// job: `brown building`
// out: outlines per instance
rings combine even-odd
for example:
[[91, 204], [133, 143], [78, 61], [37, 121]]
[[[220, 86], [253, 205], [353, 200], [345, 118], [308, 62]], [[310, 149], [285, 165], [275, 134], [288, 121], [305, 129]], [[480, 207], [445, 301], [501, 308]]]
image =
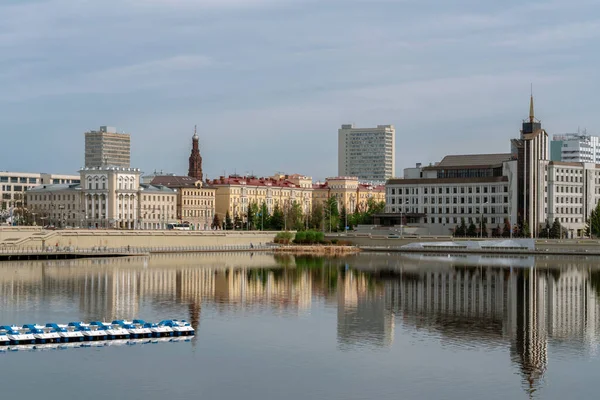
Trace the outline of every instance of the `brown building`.
[[194, 132], [192, 143], [192, 147], [191, 154], [189, 158], [189, 163], [188, 176], [194, 178], [198, 181], [203, 181], [202, 162], [202, 158], [199, 151], [199, 138], [196, 131], [196, 126]]

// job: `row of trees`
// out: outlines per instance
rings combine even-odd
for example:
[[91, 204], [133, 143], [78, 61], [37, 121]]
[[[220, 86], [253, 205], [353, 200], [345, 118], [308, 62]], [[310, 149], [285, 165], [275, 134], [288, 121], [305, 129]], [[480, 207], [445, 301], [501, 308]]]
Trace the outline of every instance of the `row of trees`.
[[344, 231], [347, 226], [349, 230], [360, 224], [373, 224], [373, 214], [384, 212], [385, 202], [377, 202], [373, 199], [369, 199], [364, 207], [357, 206], [351, 213], [343, 206], [340, 211], [336, 197], [331, 197], [324, 204], [315, 202], [310, 213], [303, 212], [301, 202], [294, 202], [285, 208], [276, 204], [270, 214], [267, 205], [263, 202], [260, 206], [256, 203], [250, 204], [243, 218], [239, 215], [232, 217], [228, 210], [223, 221], [216, 214], [213, 220], [212, 227], [228, 230], [293, 230], [300, 231], [312, 229], [322, 231]]
[[[521, 226], [517, 225], [511, 227], [510, 221], [506, 218], [503, 224], [492, 228], [491, 233], [491, 237], [502, 237], [506, 238], [510, 237], [517, 238], [525, 237], [527, 238], [531, 236], [531, 232], [528, 223], [525, 221]], [[486, 237], [490, 236], [485, 222], [481, 222], [479, 226], [473, 222], [467, 226], [463, 217], [460, 224], [455, 228], [454, 237]], [[545, 238], [556, 239], [566, 237], [567, 231], [560, 223], [557, 217], [551, 226], [547, 220], [544, 228], [540, 231], [539, 238]], [[598, 229], [597, 234], [600, 236], [600, 216], [594, 226]]]

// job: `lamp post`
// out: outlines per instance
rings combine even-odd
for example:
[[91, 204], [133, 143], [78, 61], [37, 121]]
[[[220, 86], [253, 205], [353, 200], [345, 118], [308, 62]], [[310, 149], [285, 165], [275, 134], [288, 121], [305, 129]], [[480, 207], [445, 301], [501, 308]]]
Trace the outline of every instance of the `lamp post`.
[[405, 204], [409, 204], [409, 200], [407, 198], [404, 203], [402, 203], [400, 208], [401, 224], [401, 230], [400, 235], [402, 238], [403, 234], [403, 218], [404, 206]]
[[59, 212], [60, 224], [60, 228], [63, 229], [64, 229], [64, 210], [65, 206], [63, 205], [59, 205], [58, 208], [60, 210]]
[[482, 204], [481, 212], [480, 225], [480, 238], [482, 238], [483, 230], [483, 217], [484, 213], [483, 206], [488, 204], [488, 202], [487, 201]]

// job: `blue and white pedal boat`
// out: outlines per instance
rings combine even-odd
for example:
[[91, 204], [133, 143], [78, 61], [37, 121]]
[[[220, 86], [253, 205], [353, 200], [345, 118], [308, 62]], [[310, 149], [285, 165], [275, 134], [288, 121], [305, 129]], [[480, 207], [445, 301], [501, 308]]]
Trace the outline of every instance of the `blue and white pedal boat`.
[[50, 330], [50, 329], [40, 325], [34, 324], [25, 324], [22, 328], [28, 333], [33, 335], [37, 343], [46, 343], [59, 342], [61, 338], [59, 334]]
[[110, 339], [128, 339], [131, 335], [129, 331], [121, 326], [116, 324], [112, 324], [107, 322], [97, 321], [90, 322], [90, 326], [94, 326], [99, 327], [96, 329], [100, 329], [105, 331]]
[[173, 336], [174, 332], [172, 328], [167, 326], [161, 325], [154, 323], [145, 322], [144, 320], [133, 320], [133, 323], [144, 327], [145, 328], [150, 329], [153, 337], [158, 337]]
[[71, 322], [67, 325], [72, 326], [83, 334], [84, 338], [90, 341], [97, 340], [105, 340], [108, 336], [106, 332], [102, 329], [97, 329], [96, 325], [92, 327], [88, 324], [81, 322]]
[[146, 328], [139, 324], [135, 324], [133, 321], [121, 320], [113, 320], [112, 324], [120, 326], [125, 329], [131, 334], [131, 338], [149, 337], [152, 335], [152, 331], [148, 328]]
[[193, 327], [185, 320], [180, 321], [175, 319], [173, 320], [163, 320], [157, 325], [162, 326], [170, 327], [174, 331], [175, 335], [193, 335], [195, 331]]
[[62, 342], [79, 342], [84, 340], [84, 336], [83, 333], [65, 324], [47, 323], [45, 327], [56, 333], [60, 336]]
[[33, 334], [23, 332], [19, 327], [12, 325], [13, 326], [8, 326], [0, 326], [0, 335], [4, 330], [4, 333], [8, 338], [10, 340], [9, 344], [31, 344], [35, 343], [36, 339]]

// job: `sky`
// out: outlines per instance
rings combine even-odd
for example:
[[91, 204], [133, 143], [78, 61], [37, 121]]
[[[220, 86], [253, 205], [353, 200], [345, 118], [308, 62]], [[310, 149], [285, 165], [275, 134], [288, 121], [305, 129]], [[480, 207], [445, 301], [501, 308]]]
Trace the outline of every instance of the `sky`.
[[396, 126], [396, 175], [401, 177], [403, 168], [439, 161], [446, 154], [493, 153], [510, 152], [510, 139], [519, 135], [521, 121], [528, 116], [531, 85], [535, 96], [536, 115], [550, 135], [587, 129], [587, 134], [600, 134], [599, 91], [600, 2], [596, 0], [512, 0], [496, 1], [462, 0], [0, 0], [0, 170], [32, 172], [76, 173], [84, 162], [84, 132], [107, 125], [132, 134], [132, 165], [148, 173], [158, 170], [186, 175], [194, 125], [198, 126], [205, 176], [211, 178], [233, 173], [269, 176], [276, 172], [305, 174], [317, 179], [337, 175], [337, 131], [341, 124], [352, 123], [361, 128], [390, 123]]

